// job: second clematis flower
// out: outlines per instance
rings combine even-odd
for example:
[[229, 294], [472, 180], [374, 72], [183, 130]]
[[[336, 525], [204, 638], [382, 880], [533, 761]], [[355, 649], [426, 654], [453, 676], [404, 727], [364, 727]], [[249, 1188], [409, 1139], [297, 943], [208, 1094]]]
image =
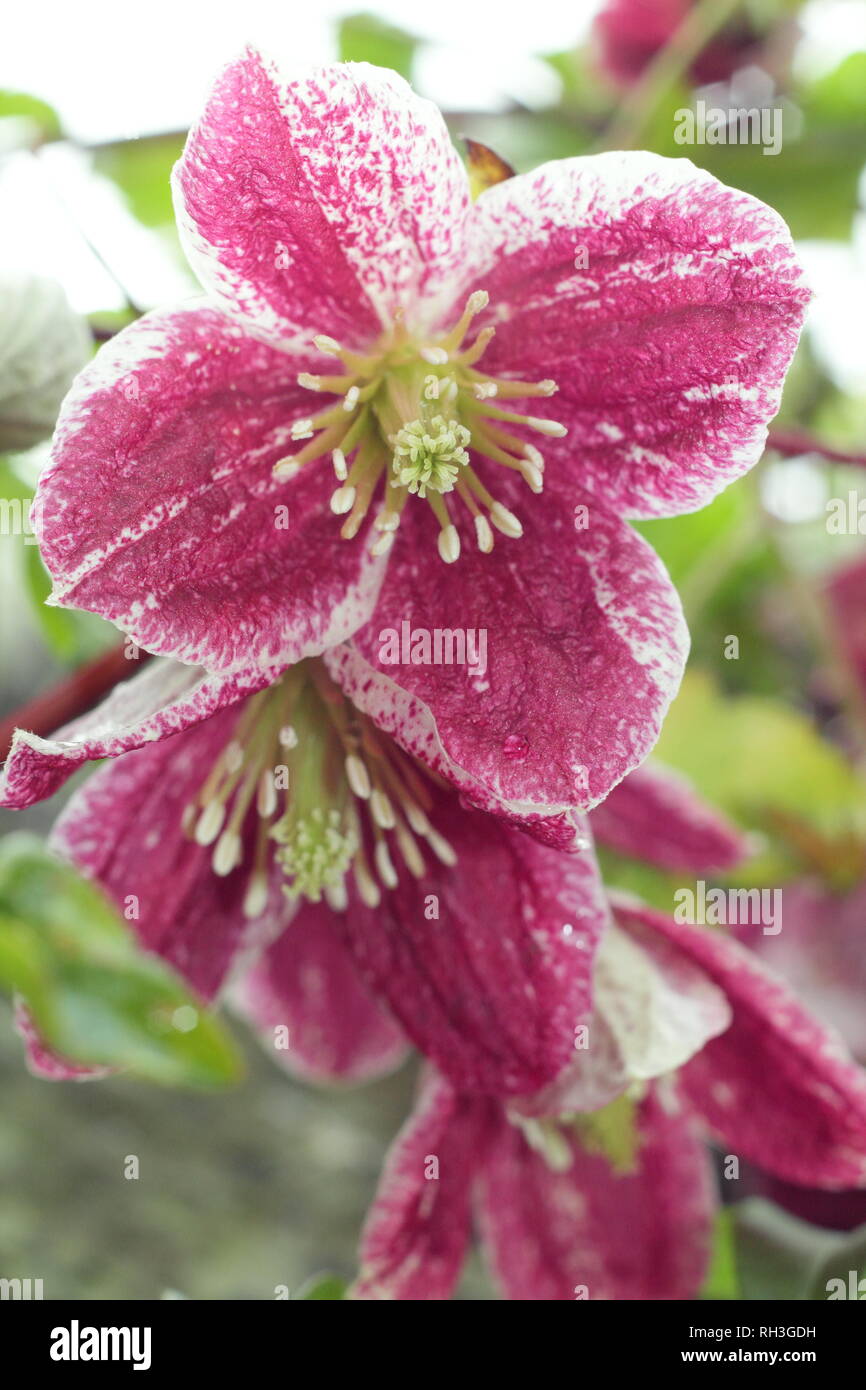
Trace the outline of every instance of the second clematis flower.
[[[173, 175], [180, 234], [207, 297], [146, 316], [104, 347], [67, 398], [39, 493], [45, 559], [54, 581], [53, 602], [97, 611], [150, 651], [202, 667], [238, 690], [264, 687], [292, 663], [351, 639], [330, 663], [331, 676], [408, 751], [443, 769], [475, 803], [543, 822], [553, 843], [574, 848], [579, 817], [647, 755], [678, 684], [688, 642], [678, 600], [658, 559], [626, 521], [696, 509], [759, 458], [808, 300], [786, 226], [772, 210], [683, 161], [629, 153], [558, 161], [490, 188], [473, 203], [466, 174], [438, 111], [392, 73], [362, 64], [334, 65], [291, 78], [251, 51], [221, 74]], [[420, 632], [485, 630], [489, 662], [482, 677], [420, 662], [388, 664], [382, 638], [407, 624]]]
[[[284, 1061], [302, 1075], [360, 1078], [399, 1060], [407, 1036], [463, 1091], [499, 1095], [528, 1094], [552, 1083], [573, 1053], [575, 1030], [592, 1005], [591, 980], [596, 949], [609, 918], [585, 816], [578, 855], [561, 855], [498, 817], [471, 810], [430, 765], [409, 756], [346, 698], [320, 658], [308, 658], [261, 692], [246, 696], [222, 687], [223, 708], [202, 718], [200, 698], [211, 680], [202, 676], [192, 694], [181, 695], [190, 671], [159, 660], [50, 740], [20, 733], [0, 789], [5, 804], [25, 804], [49, 795], [82, 764], [107, 755], [110, 760], [72, 797], [54, 831], [53, 846], [99, 884], [133, 924], [143, 946], [165, 957], [205, 999], [213, 999], [240, 973], [248, 1009], [265, 1028], [285, 1025], [293, 1041]], [[742, 854], [742, 839], [665, 770], [645, 766], [628, 778], [593, 816], [599, 837], [625, 851], [676, 867], [725, 868]], [[35, 1067], [52, 1076], [76, 1075], [83, 1059], [62, 1060], [48, 1053], [21, 1016]], [[158, 692], [166, 702], [173, 690], [176, 700], [148, 713]]]
[[391, 1150], [361, 1243], [361, 1273], [353, 1292], [356, 1299], [439, 1300], [450, 1297], [460, 1273], [475, 1218], [491, 1271], [507, 1299], [522, 1301], [607, 1300], [680, 1300], [696, 1298], [706, 1274], [717, 1195], [704, 1139], [711, 1136], [730, 1158], [750, 1158], [784, 1179], [829, 1190], [866, 1185], [866, 1073], [852, 1062], [839, 1036], [810, 1016], [789, 989], [738, 943], [714, 929], [681, 926], [640, 904], [615, 898], [615, 922], [596, 958], [595, 1011], [588, 1025], [589, 1045], [562, 1081], [528, 1105], [461, 1093], [441, 1077], [428, 1074], [416, 1108]]

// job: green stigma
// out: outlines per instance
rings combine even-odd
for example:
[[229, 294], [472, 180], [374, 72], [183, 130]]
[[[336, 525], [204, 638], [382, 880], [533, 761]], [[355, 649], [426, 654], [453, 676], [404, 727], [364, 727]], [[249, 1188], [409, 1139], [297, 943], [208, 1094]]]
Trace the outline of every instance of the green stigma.
[[397, 483], [408, 487], [409, 492], [425, 498], [428, 489], [440, 493], [449, 492], [454, 488], [461, 468], [469, 464], [467, 448], [472, 438], [469, 429], [455, 421], [437, 415], [429, 420], [417, 419], [402, 427], [393, 439], [394, 453], [392, 467]]
[[345, 828], [342, 817], [336, 809], [324, 810], [317, 806], [306, 816], [286, 826], [280, 823], [272, 833], [281, 846], [277, 853], [277, 859], [290, 881], [287, 890], [292, 897], [302, 895], [315, 902], [320, 901], [324, 890], [340, 884], [348, 870], [358, 846], [358, 839], [353, 830]]

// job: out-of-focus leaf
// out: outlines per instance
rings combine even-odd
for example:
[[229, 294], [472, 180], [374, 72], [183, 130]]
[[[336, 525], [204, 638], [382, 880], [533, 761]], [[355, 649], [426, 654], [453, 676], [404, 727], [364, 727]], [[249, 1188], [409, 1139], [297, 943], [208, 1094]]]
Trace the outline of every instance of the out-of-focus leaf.
[[683, 516], [636, 523], [636, 528], [645, 536], [664, 562], [676, 587], [682, 589], [697, 571], [709, 570], [716, 575], [747, 524], [752, 507], [750, 493], [741, 483], [729, 487], [710, 504], [700, 510]]
[[[866, 799], [862, 782], [839, 751], [821, 739], [810, 719], [778, 700], [760, 696], [723, 696], [708, 673], [692, 670], [687, 674], [655, 750], [659, 760], [686, 773], [708, 801], [744, 825], [771, 837], [774, 829], [773, 810], [787, 812], [825, 834], [866, 833]], [[737, 882], [770, 882], [797, 872], [802, 867], [784, 837], [779, 835], [751, 865], [748, 876], [738, 868]]]
[[345, 1300], [346, 1282], [334, 1274], [320, 1273], [307, 1280], [293, 1297], [296, 1300], [322, 1300], [341, 1301]]
[[237, 1052], [222, 1027], [160, 959], [141, 950], [118, 914], [99, 890], [52, 854], [35, 837], [23, 834], [7, 837], [0, 845], [0, 981], [5, 989], [22, 996], [40, 1034], [52, 1051], [79, 1065], [122, 1069], [141, 1078], [166, 1084], [211, 1087], [235, 1081], [241, 1072]]
[[61, 123], [55, 110], [47, 102], [27, 94], [0, 89], [0, 155], [15, 148], [31, 148], [43, 142], [59, 139], [61, 135]]
[[52, 434], [60, 405], [74, 377], [91, 356], [92, 342], [87, 322], [72, 309], [61, 286], [50, 279], [8, 271], [0, 277], [0, 322], [4, 326], [0, 346], [0, 453], [28, 450]]
[[841, 1237], [821, 1260], [813, 1272], [810, 1286], [805, 1297], [822, 1301], [827, 1300], [831, 1291], [828, 1287], [831, 1280], [841, 1280], [849, 1297], [852, 1284], [857, 1286], [857, 1300], [866, 1299], [866, 1287], [860, 1294], [859, 1283], [866, 1273], [866, 1226], [861, 1226]]
[[411, 81], [414, 56], [419, 43], [418, 38], [403, 29], [389, 24], [370, 13], [364, 12], [344, 17], [338, 27], [339, 56], [341, 60], [363, 62], [392, 69]]
[[95, 168], [118, 185], [125, 195], [133, 214], [145, 225], [157, 228], [175, 226], [170, 184], [171, 169], [183, 150], [184, 138], [176, 135], [166, 135], [126, 141], [102, 147], [95, 154]]
[[671, 914], [676, 904], [675, 893], [682, 885], [682, 874], [674, 875], [646, 862], [630, 858], [608, 847], [596, 844], [596, 851], [603, 880], [606, 886], [633, 895], [648, 905]]
[[47, 606], [45, 601], [51, 592], [52, 584], [36, 545], [28, 544], [23, 547], [24, 567], [24, 578], [42, 636], [54, 656], [65, 665], [77, 665], [90, 659], [106, 649], [117, 640], [117, 632], [112, 625], [92, 614], [83, 611]]
[[717, 1211], [714, 1224], [710, 1267], [699, 1296], [707, 1300], [739, 1300], [741, 1295], [737, 1269], [732, 1207], [723, 1207]]
[[97, 655], [117, 639], [116, 628], [92, 614], [82, 611], [45, 606], [45, 601], [51, 590], [51, 582], [40, 555], [37, 538], [28, 519], [35, 486], [35, 475], [27, 479], [8, 459], [0, 458], [0, 537], [4, 544], [15, 544], [20, 562], [23, 586], [44, 639], [53, 654], [64, 664], [75, 665]]
[[744, 1299], [752, 1301], [827, 1300], [827, 1281], [832, 1278], [841, 1278], [847, 1286], [851, 1273], [857, 1279], [866, 1259], [866, 1227], [845, 1235], [808, 1224], [762, 1198], [750, 1198], [731, 1207], [738, 1274]]
[[805, 102], [808, 119], [866, 126], [866, 52], [860, 51], [849, 54], [836, 68], [813, 81], [808, 91]]

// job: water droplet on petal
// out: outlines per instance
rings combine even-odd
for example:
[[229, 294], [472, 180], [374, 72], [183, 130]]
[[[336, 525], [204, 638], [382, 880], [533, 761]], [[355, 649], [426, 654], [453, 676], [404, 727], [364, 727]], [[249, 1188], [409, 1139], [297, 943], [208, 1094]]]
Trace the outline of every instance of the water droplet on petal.
[[511, 760], [518, 761], [523, 761], [527, 756], [529, 749], [529, 743], [522, 735], [514, 734], [510, 734], [506, 738], [503, 744], [502, 749], [503, 755]]

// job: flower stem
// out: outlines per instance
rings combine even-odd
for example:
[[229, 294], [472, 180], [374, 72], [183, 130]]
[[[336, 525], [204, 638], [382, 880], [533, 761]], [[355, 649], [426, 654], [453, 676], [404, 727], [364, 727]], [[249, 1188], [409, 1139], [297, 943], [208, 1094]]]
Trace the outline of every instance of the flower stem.
[[[130, 673], [130, 659], [126, 654], [126, 643], [110, 650], [73, 672], [68, 678], [19, 708], [0, 722], [0, 762], [7, 757], [14, 731], [20, 727], [41, 736], [46, 736], [90, 709], [109, 691]], [[137, 661], [138, 665], [149, 659], [151, 653], [140, 651]]]
[[779, 428], [768, 431], [767, 448], [775, 451], [785, 457], [792, 457], [813, 454], [830, 462], [848, 464], [866, 467], [866, 454], [840, 450], [824, 443], [805, 430], [794, 428]]
[[602, 142], [601, 149], [631, 149], [637, 147], [646, 128], [664, 95], [682, 76], [715, 35], [731, 19], [742, 0], [699, 0], [690, 9], [668, 42], [655, 56], [622, 102], [617, 116], [609, 128]]

